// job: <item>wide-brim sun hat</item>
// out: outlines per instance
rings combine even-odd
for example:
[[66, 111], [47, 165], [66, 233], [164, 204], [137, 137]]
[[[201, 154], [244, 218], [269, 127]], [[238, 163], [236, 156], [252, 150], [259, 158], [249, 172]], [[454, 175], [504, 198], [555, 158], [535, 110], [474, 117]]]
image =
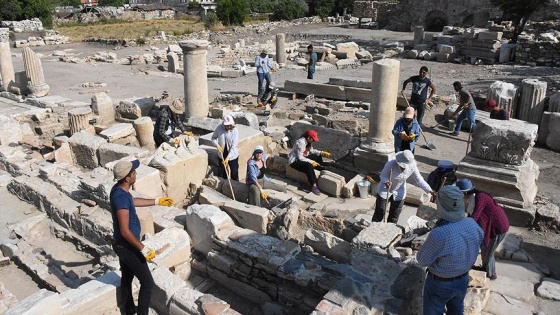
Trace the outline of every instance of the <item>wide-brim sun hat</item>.
[[473, 183], [468, 179], [467, 178], [463, 178], [458, 180], [457, 181], [455, 184], [460, 190], [461, 192], [465, 193], [470, 191], [474, 189], [475, 187]]
[[173, 113], [177, 114], [179, 115], [184, 113], [183, 106], [182, 102], [178, 99], [175, 99], [170, 105], [169, 107]]
[[398, 165], [402, 168], [410, 167], [414, 167], [416, 164], [416, 160], [415, 162], [414, 156], [410, 150], [405, 150], [397, 153], [395, 158]]
[[461, 220], [465, 217], [465, 208], [463, 198], [463, 194], [457, 186], [448, 185], [441, 188], [438, 193], [437, 198], [437, 213], [438, 217], [444, 220], [453, 222], [457, 222]]
[[118, 181], [124, 178], [132, 171], [138, 168], [140, 164], [141, 163], [137, 160], [133, 160], [135, 161], [119, 161], [115, 166], [113, 170], [114, 178]]
[[234, 126], [235, 124], [235, 122], [233, 116], [230, 114], [228, 114], [224, 116], [224, 118], [223, 125], [226, 126], [230, 125]]

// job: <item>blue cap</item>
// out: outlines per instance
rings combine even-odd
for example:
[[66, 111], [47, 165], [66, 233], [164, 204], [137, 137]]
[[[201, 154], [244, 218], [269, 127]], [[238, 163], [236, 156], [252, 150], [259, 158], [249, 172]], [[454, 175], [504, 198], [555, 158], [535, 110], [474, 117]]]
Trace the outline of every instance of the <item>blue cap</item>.
[[470, 180], [466, 178], [462, 178], [457, 181], [455, 185], [460, 189], [462, 193], [468, 192], [474, 189], [475, 188], [471, 181]]

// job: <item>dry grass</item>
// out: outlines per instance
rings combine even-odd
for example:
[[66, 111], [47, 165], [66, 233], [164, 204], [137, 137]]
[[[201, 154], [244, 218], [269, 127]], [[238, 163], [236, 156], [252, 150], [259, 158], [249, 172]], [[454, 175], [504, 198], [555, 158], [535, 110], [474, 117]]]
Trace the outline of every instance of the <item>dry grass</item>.
[[157, 31], [163, 31], [167, 34], [177, 36], [199, 31], [204, 30], [204, 24], [198, 19], [168, 19], [164, 20], [133, 21], [115, 20], [106, 20], [94, 23], [86, 24], [80, 24], [76, 23], [56, 25], [55, 29], [61, 34], [70, 37], [72, 42], [79, 42], [86, 38], [92, 37], [112, 39], [135, 39], [148, 37], [157, 35]]

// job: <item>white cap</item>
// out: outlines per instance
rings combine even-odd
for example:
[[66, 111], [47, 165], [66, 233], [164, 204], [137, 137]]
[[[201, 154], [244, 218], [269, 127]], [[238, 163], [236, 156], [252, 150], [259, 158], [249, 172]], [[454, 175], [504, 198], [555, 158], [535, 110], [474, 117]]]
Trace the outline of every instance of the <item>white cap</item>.
[[228, 114], [224, 116], [223, 126], [224, 124], [224, 126], [231, 125], [235, 125], [235, 122], [233, 116], [230, 114]]

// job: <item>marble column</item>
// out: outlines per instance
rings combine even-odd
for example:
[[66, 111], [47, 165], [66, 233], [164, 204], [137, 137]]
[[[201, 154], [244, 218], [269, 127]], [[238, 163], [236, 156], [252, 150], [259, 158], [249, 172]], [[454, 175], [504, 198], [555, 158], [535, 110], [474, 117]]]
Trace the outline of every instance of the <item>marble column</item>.
[[415, 26], [414, 29], [414, 37], [413, 41], [414, 45], [421, 44], [424, 40], [424, 27], [422, 26]]
[[206, 60], [207, 49], [209, 44], [207, 40], [188, 40], [178, 43], [183, 50], [184, 60], [184, 82], [185, 104], [185, 117], [207, 117], [209, 112], [208, 91]]
[[400, 61], [393, 59], [382, 59], [373, 63], [372, 82], [372, 99], [370, 109], [369, 131], [367, 140], [361, 144], [354, 152], [354, 162], [355, 166], [361, 169], [372, 172], [380, 172], [386, 162], [395, 157], [392, 130], [395, 120], [397, 97], [399, 86], [399, 77]]
[[285, 65], [286, 61], [285, 37], [285, 33], [280, 33], [276, 35], [276, 60], [278, 64], [282, 67]]
[[5, 91], [9, 91], [9, 87], [15, 84], [15, 74], [12, 60], [10, 51], [9, 30], [8, 28], [0, 28], [0, 76], [2, 80], [2, 86]]
[[546, 97], [547, 83], [543, 81], [539, 81], [538, 79], [522, 79], [521, 96], [517, 112], [517, 118], [531, 123], [540, 124], [541, 119], [544, 111], [544, 98]]
[[170, 52], [167, 54], [168, 66], [168, 72], [176, 73], [179, 68], [179, 59], [178, 55], [174, 52]]
[[150, 117], [145, 116], [137, 119], [133, 122], [133, 126], [136, 132], [138, 140], [142, 148], [146, 149], [151, 150], [155, 149], [155, 143], [153, 134], [154, 130], [154, 125]]
[[490, 85], [487, 94], [487, 99], [494, 99], [498, 106], [505, 109], [509, 113], [511, 118], [515, 118], [517, 108], [517, 92], [518, 88], [513, 84], [501, 81], [496, 81]]
[[89, 122], [93, 117], [93, 113], [90, 107], [81, 107], [80, 108], [76, 108], [68, 111], [69, 125], [70, 136], [82, 130], [87, 130], [85, 131], [91, 132], [92, 127]]
[[50, 87], [46, 84], [43, 72], [42, 64], [40, 59], [35, 52], [32, 51], [29, 47], [25, 47], [22, 52], [23, 58], [24, 67], [28, 80], [27, 87], [29, 95], [35, 97], [42, 97], [47, 95], [50, 91]]

